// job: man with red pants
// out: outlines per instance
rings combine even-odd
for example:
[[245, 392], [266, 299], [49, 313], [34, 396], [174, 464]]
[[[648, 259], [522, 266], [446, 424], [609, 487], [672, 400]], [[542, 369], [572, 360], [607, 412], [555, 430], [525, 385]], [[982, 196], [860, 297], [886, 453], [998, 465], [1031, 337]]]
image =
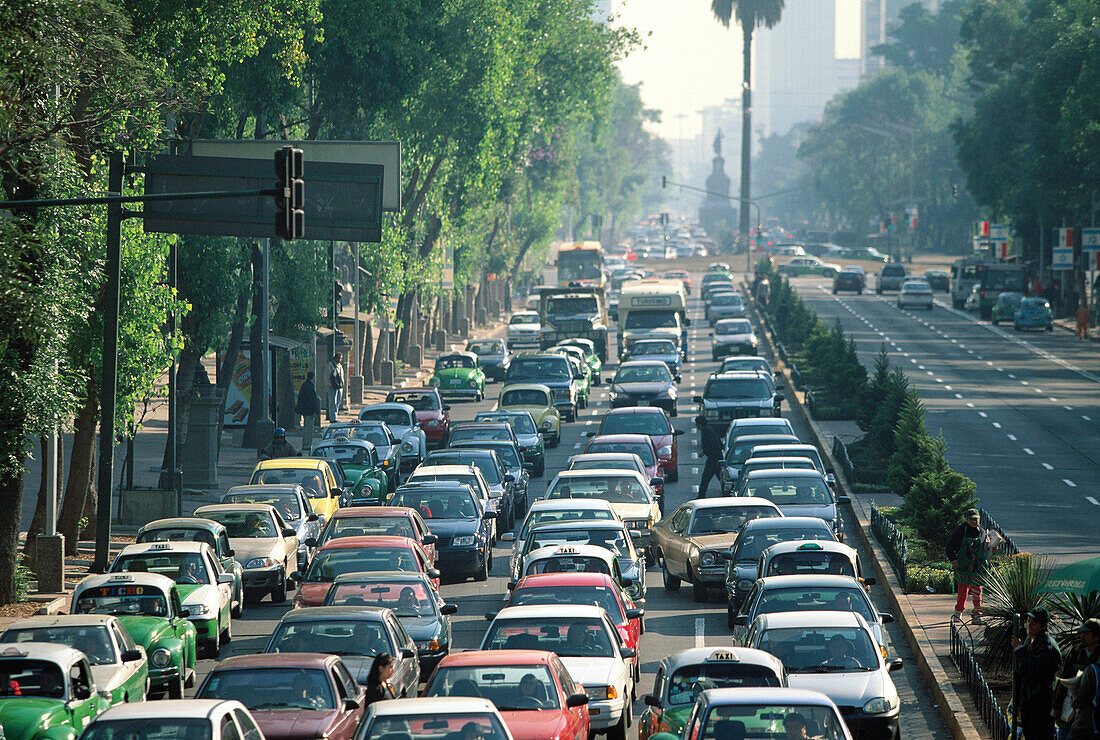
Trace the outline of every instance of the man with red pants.
[[981, 582], [989, 563], [988, 534], [980, 525], [980, 513], [976, 508], [967, 509], [964, 515], [964, 522], [959, 524], [951, 534], [945, 544], [946, 554], [953, 567], [958, 590], [958, 596], [952, 621], [961, 620], [968, 595], [972, 597], [973, 610], [972, 612], [973, 622], [982, 623], [981, 594]]

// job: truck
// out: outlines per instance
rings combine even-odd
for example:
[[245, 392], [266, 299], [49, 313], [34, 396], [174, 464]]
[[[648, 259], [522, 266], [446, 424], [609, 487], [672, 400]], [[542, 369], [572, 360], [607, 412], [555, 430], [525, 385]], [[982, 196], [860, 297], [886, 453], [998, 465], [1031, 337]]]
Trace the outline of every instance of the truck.
[[995, 262], [981, 266], [979, 273], [979, 309], [981, 320], [991, 320], [993, 309], [999, 295], [1004, 292], [1016, 292], [1027, 296], [1028, 280], [1028, 266], [1023, 264]]
[[683, 282], [679, 280], [661, 279], [643, 279], [623, 284], [618, 306], [618, 344], [620, 357], [638, 339], [672, 339], [685, 361], [687, 357], [687, 327], [691, 324], [686, 315], [686, 296]]
[[952, 305], [957, 309], [962, 309], [974, 286], [980, 282], [980, 273], [984, 267], [995, 263], [991, 260], [978, 256], [972, 256], [955, 261], [951, 267], [951, 277], [950, 286]]
[[547, 349], [566, 339], [583, 338], [591, 340], [601, 361], [606, 363], [608, 355], [608, 319], [604, 287], [598, 286], [574, 286], [570, 287], [543, 287], [539, 289], [540, 349]]

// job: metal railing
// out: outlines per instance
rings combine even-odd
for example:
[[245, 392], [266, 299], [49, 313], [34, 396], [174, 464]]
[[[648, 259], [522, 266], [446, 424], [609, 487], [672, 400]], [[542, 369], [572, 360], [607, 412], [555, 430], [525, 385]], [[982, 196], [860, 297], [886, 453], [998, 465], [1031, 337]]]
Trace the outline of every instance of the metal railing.
[[871, 526], [873, 534], [882, 546], [895, 569], [900, 584], [904, 592], [906, 586], [907, 562], [907, 546], [905, 537], [899, 528], [882, 513], [872, 500], [870, 504], [871, 512]]
[[1011, 540], [1010, 538], [990, 515], [984, 509], [980, 509], [980, 524], [985, 529], [991, 529], [999, 534], [1001, 539], [996, 548], [997, 553], [1007, 556], [1014, 556], [1019, 554], [1019, 550]]
[[994, 740], [1007, 740], [1011, 735], [1010, 723], [1006, 713], [997, 701], [982, 672], [977, 659], [968, 640], [963, 637], [956, 624], [952, 623], [950, 627], [950, 650], [953, 663], [963, 675], [980, 716], [992, 733]]

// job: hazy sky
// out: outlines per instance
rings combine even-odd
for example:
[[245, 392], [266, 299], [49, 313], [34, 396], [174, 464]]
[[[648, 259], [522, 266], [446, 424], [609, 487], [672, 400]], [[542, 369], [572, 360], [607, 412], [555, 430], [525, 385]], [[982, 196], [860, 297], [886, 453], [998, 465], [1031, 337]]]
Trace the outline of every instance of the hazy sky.
[[[662, 119], [656, 131], [667, 139], [690, 138], [699, 133], [701, 124], [698, 111], [707, 106], [720, 104], [724, 99], [740, 97], [741, 61], [741, 34], [738, 27], [724, 28], [712, 15], [709, 0], [612, 0], [612, 11], [616, 24], [636, 28], [644, 44], [620, 64], [625, 80], [631, 84], [640, 82], [643, 99], [648, 106], [662, 111]], [[859, 0], [837, 0], [836, 50], [841, 57], [859, 56]]]

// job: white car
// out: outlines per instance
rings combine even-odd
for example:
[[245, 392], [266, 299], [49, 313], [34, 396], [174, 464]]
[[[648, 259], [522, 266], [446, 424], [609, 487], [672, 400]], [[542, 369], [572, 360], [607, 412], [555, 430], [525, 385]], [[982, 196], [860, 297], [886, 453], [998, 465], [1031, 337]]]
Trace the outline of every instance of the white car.
[[[731, 738], [736, 736], [758, 738], [811, 737], [817, 740], [852, 740], [852, 736], [838, 708], [830, 698], [821, 692], [783, 687], [754, 687], [750, 688], [717, 688], [704, 690], [698, 695], [682, 734], [681, 738]], [[675, 735], [664, 731], [651, 736], [651, 740], [677, 740]]]
[[869, 626], [860, 614], [849, 612], [792, 612], [760, 615], [754, 622], [746, 638], [746, 645], [770, 652], [781, 660], [787, 672], [789, 686], [817, 691], [825, 694], [839, 706], [845, 707], [844, 720], [853, 735], [898, 738], [900, 699], [889, 673], [902, 668], [902, 659], [884, 659]]
[[500, 536], [501, 541], [513, 543], [508, 573], [517, 573], [519, 556], [524, 549], [525, 542], [532, 528], [542, 524], [571, 523], [594, 520], [619, 520], [618, 516], [608, 502], [602, 499], [580, 500], [559, 499], [551, 500], [542, 499], [533, 502], [517, 532], [506, 532]]
[[208, 544], [196, 542], [153, 542], [126, 546], [116, 557], [108, 571], [112, 573], [155, 573], [167, 576], [177, 583], [182, 600], [182, 607], [188, 611], [188, 619], [195, 625], [197, 649], [200, 657], [217, 657], [221, 645], [231, 641], [231, 599], [234, 576], [222, 569]]
[[612, 508], [630, 529], [640, 533], [635, 544], [641, 548], [648, 548], [651, 528], [661, 518], [660, 505], [654, 493], [654, 481], [635, 471], [619, 469], [583, 469], [561, 471], [548, 486], [544, 498], [552, 500], [557, 499], [584, 500], [603, 499], [609, 502]]
[[171, 737], [197, 737], [209, 740], [264, 740], [263, 733], [246, 707], [236, 700], [186, 699], [116, 705], [101, 714], [82, 732], [81, 740], [113, 740], [123, 736], [130, 740], [160, 740]]
[[507, 340], [510, 346], [533, 345], [538, 346], [540, 339], [541, 323], [538, 311], [521, 311], [513, 314], [507, 328]]
[[475, 723], [479, 740], [513, 740], [510, 731], [493, 703], [486, 698], [457, 697], [430, 697], [395, 699], [376, 702], [369, 706], [355, 737], [361, 740], [380, 738], [403, 738], [414, 737], [420, 740], [446, 740], [463, 737], [466, 725]]
[[427, 446], [426, 436], [415, 416], [415, 411], [412, 406], [402, 403], [379, 403], [366, 406], [360, 410], [358, 418], [362, 420], [375, 420], [385, 422], [394, 436], [401, 441], [401, 472], [407, 472], [416, 468], [423, 460], [426, 454]]
[[18, 644], [30, 642], [66, 645], [82, 652], [88, 660], [95, 685], [99, 691], [108, 692], [112, 702], [133, 701], [144, 701], [149, 687], [148, 671], [145, 651], [134, 642], [115, 616], [103, 614], [37, 616], [14, 621], [0, 637], [0, 642]]
[[211, 519], [225, 526], [234, 557], [242, 567], [245, 598], [254, 603], [269, 593], [274, 604], [286, 601], [288, 587], [294, 588], [288, 574], [298, 571], [298, 545], [297, 532], [286, 523], [272, 506], [267, 504], [234, 503], [203, 506], [196, 509], [195, 516]]
[[752, 355], [758, 354], [758, 340], [749, 320], [741, 318], [719, 320], [715, 325], [712, 346], [712, 360], [717, 361], [729, 355], [747, 354]]
[[565, 606], [527, 606], [507, 607], [494, 616], [480, 647], [481, 650], [506, 649], [527, 649], [553, 651], [559, 656], [575, 682], [582, 685], [589, 697], [590, 728], [596, 732], [606, 732], [614, 740], [625, 740], [627, 728], [633, 725], [632, 706], [635, 690], [631, 666], [636, 653], [625, 645], [604, 609], [594, 606], [569, 605]]
[[904, 308], [908, 306], [916, 306], [933, 310], [933, 292], [929, 283], [922, 279], [908, 279], [903, 282], [899, 291], [897, 303], [898, 308]]

